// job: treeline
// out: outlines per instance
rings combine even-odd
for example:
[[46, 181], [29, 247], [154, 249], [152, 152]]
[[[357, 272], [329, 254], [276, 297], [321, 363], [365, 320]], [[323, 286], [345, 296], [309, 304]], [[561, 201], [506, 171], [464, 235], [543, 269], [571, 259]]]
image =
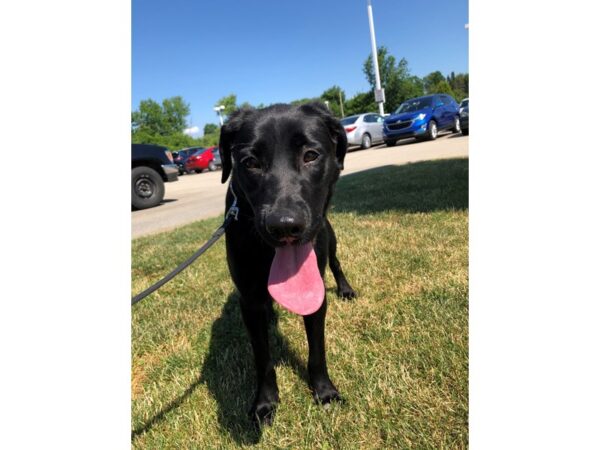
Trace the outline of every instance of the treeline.
[[[186, 126], [186, 119], [190, 113], [190, 106], [180, 97], [173, 97], [165, 100], [160, 104], [150, 99], [141, 101], [138, 110], [132, 113], [132, 143], [151, 143], [165, 146], [173, 150], [185, 147], [196, 146], [206, 147], [219, 144], [219, 126], [214, 123], [205, 124], [202, 137], [194, 138], [184, 133]], [[384, 45], [377, 49], [381, 83], [385, 91], [386, 102], [385, 107], [386, 112], [393, 112], [404, 100], [432, 93], [443, 93], [450, 94], [459, 102], [469, 94], [469, 75], [461, 73], [457, 74], [453, 72], [446, 76], [439, 71], [433, 72], [422, 78], [410, 74], [407, 60], [403, 58], [397, 61]], [[377, 105], [374, 98], [375, 78], [372, 58], [370, 54], [363, 64], [362, 70], [371, 87], [368, 91], [358, 93], [348, 99], [342, 87], [335, 85], [327, 89], [319, 97], [297, 99], [289, 103], [300, 104], [312, 101], [321, 101], [326, 103], [333, 114], [339, 118], [365, 112], [377, 112]], [[231, 94], [220, 99], [215, 105], [224, 105], [223, 115], [227, 116], [238, 107], [253, 106], [260, 108], [268, 106], [263, 104], [251, 105], [247, 103], [237, 104], [237, 95]]]

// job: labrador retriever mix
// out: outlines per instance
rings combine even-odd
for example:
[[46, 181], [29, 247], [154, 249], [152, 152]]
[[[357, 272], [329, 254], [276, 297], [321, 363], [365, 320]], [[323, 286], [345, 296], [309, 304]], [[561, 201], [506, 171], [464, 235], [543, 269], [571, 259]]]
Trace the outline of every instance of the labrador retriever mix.
[[232, 174], [226, 201], [226, 212], [236, 199], [239, 210], [238, 220], [231, 223], [226, 231], [227, 260], [232, 278], [241, 295], [241, 311], [253, 348], [257, 378], [257, 392], [249, 415], [258, 424], [271, 424], [279, 398], [274, 365], [270, 355], [268, 337], [268, 325], [273, 314], [272, 299], [288, 310], [303, 316], [309, 346], [308, 369], [310, 386], [316, 402], [326, 404], [342, 398], [329, 377], [326, 362], [324, 337], [326, 302], [323, 276], [328, 261], [336, 281], [339, 296], [352, 299], [356, 294], [345, 278], [336, 255], [336, 237], [326, 215], [335, 184], [342, 170], [347, 147], [346, 131], [321, 103], [311, 103], [298, 106], [280, 104], [261, 109], [243, 108], [233, 113], [221, 130], [220, 149], [223, 169], [222, 178], [224, 184]]

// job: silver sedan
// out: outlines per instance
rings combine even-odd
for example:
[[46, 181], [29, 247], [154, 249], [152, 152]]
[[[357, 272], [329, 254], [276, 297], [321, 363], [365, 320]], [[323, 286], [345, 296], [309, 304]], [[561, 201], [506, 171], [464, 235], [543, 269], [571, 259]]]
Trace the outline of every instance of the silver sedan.
[[375, 142], [383, 141], [383, 118], [381, 115], [374, 113], [365, 113], [346, 117], [340, 121], [345, 130], [349, 145], [359, 145], [364, 149], [368, 148]]

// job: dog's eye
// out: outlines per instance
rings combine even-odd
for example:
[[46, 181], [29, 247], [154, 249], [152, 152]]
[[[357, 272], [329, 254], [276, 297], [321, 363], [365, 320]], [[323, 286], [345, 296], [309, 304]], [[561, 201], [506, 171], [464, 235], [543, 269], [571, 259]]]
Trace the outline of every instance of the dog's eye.
[[314, 161], [320, 156], [319, 153], [315, 152], [316, 151], [308, 150], [304, 155], [303, 160], [304, 158], [304, 163], [309, 163]]
[[244, 166], [245, 167], [249, 169], [260, 169], [260, 164], [256, 158], [250, 156], [245, 158], [241, 161]]

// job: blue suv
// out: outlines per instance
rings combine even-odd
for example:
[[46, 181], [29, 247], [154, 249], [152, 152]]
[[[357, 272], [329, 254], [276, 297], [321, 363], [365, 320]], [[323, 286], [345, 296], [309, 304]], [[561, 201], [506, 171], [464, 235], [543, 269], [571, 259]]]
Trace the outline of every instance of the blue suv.
[[394, 146], [399, 139], [414, 137], [418, 140], [433, 140], [437, 138], [439, 131], [449, 129], [456, 133], [460, 131], [459, 108], [457, 103], [451, 96], [444, 94], [435, 94], [408, 100], [404, 102], [388, 117], [384, 120], [383, 129], [386, 146]]

